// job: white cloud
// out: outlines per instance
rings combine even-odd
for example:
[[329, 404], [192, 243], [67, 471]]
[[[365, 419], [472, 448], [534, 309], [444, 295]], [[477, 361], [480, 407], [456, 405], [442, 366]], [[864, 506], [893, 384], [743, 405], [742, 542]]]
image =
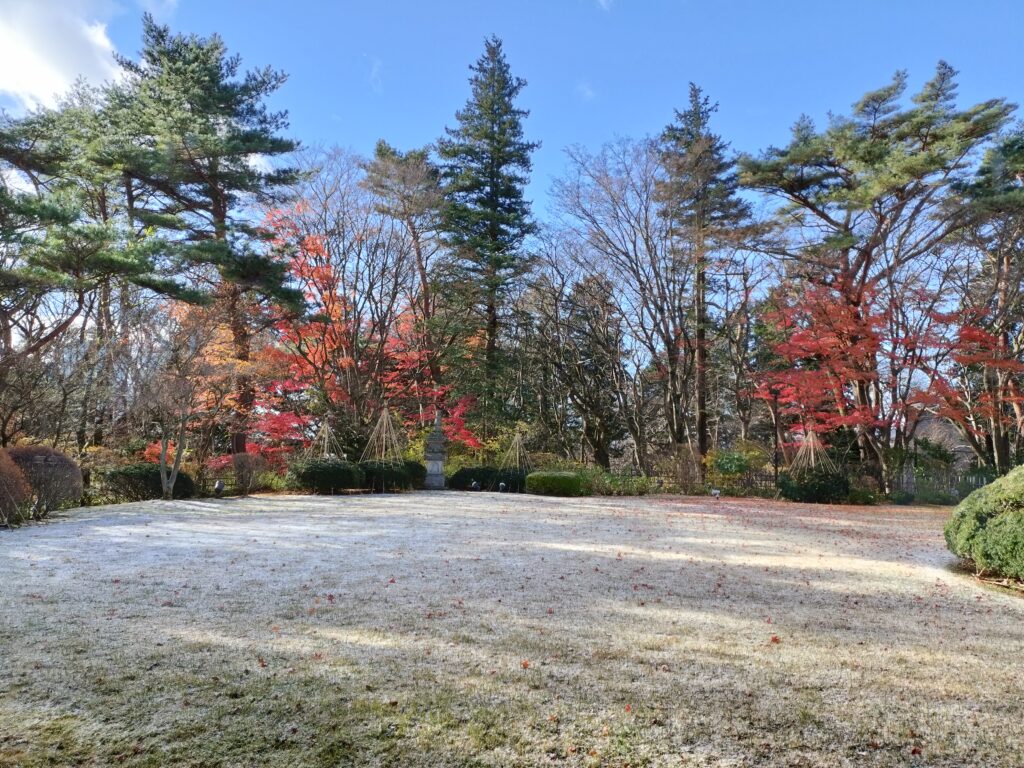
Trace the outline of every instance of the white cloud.
[[594, 100], [597, 95], [590, 83], [586, 81], [580, 81], [576, 86], [575, 91], [578, 98], [584, 102], [590, 102]]
[[602, 10], [606, 11], [610, 11], [614, 3], [614, 0], [596, 0], [597, 4]]
[[0, 186], [5, 186], [9, 192], [31, 193], [35, 191], [35, 189], [27, 177], [19, 172], [12, 169], [0, 168]]
[[368, 77], [369, 82], [372, 89], [375, 93], [381, 93], [383, 89], [382, 75], [383, 69], [383, 63], [381, 59], [377, 57], [372, 57], [370, 69]]
[[107, 2], [84, 0], [3, 0], [0, 4], [0, 103], [19, 111], [41, 106], [52, 106], [80, 76], [95, 85], [114, 78], [118, 70], [113, 57], [114, 47], [107, 34], [105, 20], [113, 8]]
[[165, 21], [172, 17], [177, 8], [179, 0], [138, 0], [138, 4], [143, 10], [152, 14], [157, 21]]
[[274, 170], [273, 165], [267, 156], [259, 153], [254, 153], [247, 156], [247, 164], [254, 170], [264, 174], [269, 173]]

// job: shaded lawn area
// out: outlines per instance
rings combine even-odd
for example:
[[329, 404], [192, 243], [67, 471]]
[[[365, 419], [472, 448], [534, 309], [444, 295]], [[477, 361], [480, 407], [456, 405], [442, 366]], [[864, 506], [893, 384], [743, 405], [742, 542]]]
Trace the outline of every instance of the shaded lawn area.
[[535, 766], [1020, 766], [1023, 759], [1024, 599], [985, 587], [953, 570], [940, 533], [947, 509], [822, 507], [769, 502], [678, 498], [548, 500], [535, 497], [443, 492], [369, 497], [260, 497], [242, 500], [143, 503], [73, 511], [50, 523], [0, 535], [0, 766], [277, 766]]

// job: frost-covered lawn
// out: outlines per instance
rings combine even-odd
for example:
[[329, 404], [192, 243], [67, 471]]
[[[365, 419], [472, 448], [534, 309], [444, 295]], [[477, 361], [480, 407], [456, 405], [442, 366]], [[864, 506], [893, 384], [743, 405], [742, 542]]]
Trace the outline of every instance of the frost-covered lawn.
[[971, 577], [952, 572], [940, 531], [947, 511], [915, 508], [849, 508], [671, 498], [568, 500], [486, 494], [421, 493], [381, 497], [268, 497], [243, 500], [136, 504], [74, 511], [46, 525], [0, 532], [0, 765], [348, 766], [353, 765], [1020, 766], [1024, 760], [1024, 599], [979, 586]]

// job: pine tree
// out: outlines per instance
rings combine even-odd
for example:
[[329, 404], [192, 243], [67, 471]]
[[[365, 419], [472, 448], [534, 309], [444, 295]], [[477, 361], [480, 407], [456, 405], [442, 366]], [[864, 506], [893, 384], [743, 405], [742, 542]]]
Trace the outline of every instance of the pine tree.
[[[99, 339], [109, 334], [112, 287], [135, 286], [180, 299], [197, 300], [198, 296], [160, 264], [154, 247], [132, 233], [124, 215], [124, 197], [118, 173], [103, 162], [110, 149], [110, 124], [99, 94], [79, 83], [56, 109], [39, 110], [17, 119], [5, 117], [0, 121], [0, 251], [4, 257], [0, 277], [0, 375], [15, 362], [43, 350], [77, 322], [93, 327]], [[15, 188], [10, 182], [17, 177], [22, 183]]]
[[[219, 283], [214, 289], [225, 310], [238, 361], [245, 363], [251, 356], [253, 298], [265, 298], [297, 308], [302, 297], [285, 287], [285, 265], [269, 257], [247, 205], [275, 199], [282, 188], [297, 178], [294, 169], [268, 169], [269, 159], [296, 150], [297, 143], [278, 134], [287, 127], [287, 112], [270, 112], [264, 101], [284, 83], [287, 75], [269, 68], [249, 71], [239, 77], [240, 57], [229, 55], [221, 38], [215, 35], [208, 38], [175, 34], [144, 15], [143, 49], [138, 62], [120, 58], [126, 81], [112, 86], [110, 96], [123, 136], [122, 154], [117, 160], [138, 186], [128, 203], [132, 218], [165, 234], [165, 246], [187, 266], [212, 268]], [[239, 376], [235, 420], [231, 437], [233, 452], [245, 452], [246, 422], [256, 396], [249, 376]]]
[[708, 385], [708, 334], [711, 321], [708, 309], [709, 270], [716, 252], [735, 247], [748, 232], [750, 213], [749, 205], [737, 195], [738, 184], [734, 161], [727, 157], [728, 144], [710, 130], [710, 118], [717, 109], [697, 85], [690, 83], [688, 109], [676, 113], [676, 121], [665, 128], [660, 138], [660, 152], [665, 178], [658, 185], [657, 194], [662, 207], [660, 213], [670, 222], [670, 239], [679, 259], [692, 259], [694, 279], [693, 293], [695, 414], [697, 445], [703, 473], [703, 460], [709, 450]]
[[523, 194], [531, 168], [531, 154], [540, 144], [524, 140], [522, 122], [529, 112], [515, 106], [515, 100], [526, 85], [525, 81], [512, 75], [499, 39], [492, 37], [485, 41], [485, 52], [471, 69], [471, 95], [465, 107], [456, 113], [458, 127], [446, 130], [446, 137], [438, 142], [446, 199], [443, 223], [449, 245], [454, 249], [476, 288], [476, 301], [482, 314], [485, 345], [486, 383], [492, 382], [496, 372], [496, 355], [502, 304], [510, 283], [528, 268], [523, 249], [524, 241], [534, 230], [529, 203]]
[[377, 207], [380, 213], [401, 223], [409, 239], [417, 282], [412, 308], [430, 379], [435, 389], [442, 387], [442, 359], [448, 346], [450, 332], [439, 315], [438, 296], [437, 258], [443, 247], [438, 236], [443, 201], [440, 184], [440, 173], [431, 161], [427, 148], [402, 152], [381, 139], [376, 146], [374, 156], [365, 166], [366, 175], [365, 186], [378, 197]]
[[[911, 395], [935, 376], [929, 337], [945, 287], [944, 247], [972, 221], [970, 206], [947, 206], [951, 192], [967, 179], [979, 153], [998, 135], [1014, 109], [1005, 99], [991, 99], [962, 110], [956, 106], [956, 71], [940, 61], [934, 77], [906, 104], [907, 73], [897, 72], [890, 84], [864, 94], [848, 116], [831, 115], [828, 125], [820, 131], [804, 116], [795, 124], [789, 146], [769, 149], [760, 156], [740, 158], [741, 184], [779, 200], [778, 223], [784, 234], [775, 249], [786, 258], [790, 282], [796, 282], [804, 302], [831, 292], [844, 307], [807, 314], [820, 338], [837, 322], [875, 334], [876, 352], [842, 359], [851, 405], [845, 427], [855, 432], [861, 459], [887, 485], [910, 448], [923, 411]], [[868, 340], [851, 334], [849, 343], [861, 349]], [[870, 330], [883, 322], [883, 331]]]

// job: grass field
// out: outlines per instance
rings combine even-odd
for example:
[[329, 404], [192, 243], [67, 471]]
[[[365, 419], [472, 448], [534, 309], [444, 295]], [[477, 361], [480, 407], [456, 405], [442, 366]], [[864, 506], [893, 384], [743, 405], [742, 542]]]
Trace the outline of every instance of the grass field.
[[989, 588], [954, 570], [940, 533], [947, 509], [818, 507], [769, 502], [677, 498], [548, 500], [535, 497], [445, 493], [351, 497], [260, 497], [241, 500], [143, 503], [72, 511], [47, 524], [0, 533], [0, 766], [463, 766], [1020, 766], [1024, 760], [1024, 599]]

